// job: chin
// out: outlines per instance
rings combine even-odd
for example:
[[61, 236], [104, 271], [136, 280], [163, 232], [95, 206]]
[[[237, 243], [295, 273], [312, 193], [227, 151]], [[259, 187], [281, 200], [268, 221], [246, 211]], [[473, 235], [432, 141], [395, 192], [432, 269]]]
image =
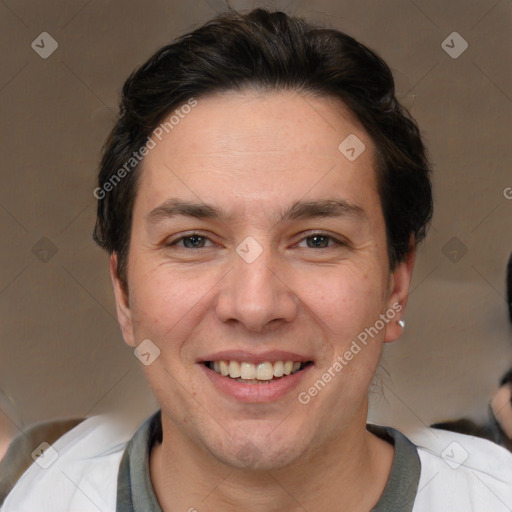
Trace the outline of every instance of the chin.
[[291, 450], [289, 446], [282, 446], [273, 448], [268, 446], [262, 451], [255, 445], [249, 441], [241, 446], [238, 451], [227, 453], [216, 453], [214, 454], [222, 463], [231, 468], [240, 470], [261, 471], [263, 472], [283, 469], [297, 461], [301, 457], [297, 450]]
[[218, 460], [229, 467], [242, 470], [265, 471], [282, 469], [298, 461], [307, 449], [305, 444], [304, 435], [297, 432], [295, 436], [289, 431], [283, 433], [285, 437], [272, 435], [272, 430], [261, 432], [255, 435], [255, 429], [248, 429], [248, 435], [233, 437], [226, 436], [221, 442], [210, 441], [206, 444], [211, 454]]

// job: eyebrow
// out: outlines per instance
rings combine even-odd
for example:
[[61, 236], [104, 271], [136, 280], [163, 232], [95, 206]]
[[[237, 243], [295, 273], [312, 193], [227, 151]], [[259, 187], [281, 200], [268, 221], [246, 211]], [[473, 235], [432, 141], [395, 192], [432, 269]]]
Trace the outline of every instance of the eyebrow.
[[[301, 220], [324, 217], [328, 218], [341, 217], [351, 217], [361, 220], [367, 221], [367, 216], [363, 208], [359, 206], [342, 199], [325, 199], [314, 201], [296, 201], [291, 206], [280, 213], [277, 222], [280, 223], [293, 220]], [[175, 198], [171, 198], [155, 208], [146, 216], [146, 222], [153, 224], [165, 219], [172, 218], [176, 216], [186, 216], [201, 219], [219, 220], [225, 222], [229, 221], [231, 217], [223, 210], [213, 205], [185, 201]]]

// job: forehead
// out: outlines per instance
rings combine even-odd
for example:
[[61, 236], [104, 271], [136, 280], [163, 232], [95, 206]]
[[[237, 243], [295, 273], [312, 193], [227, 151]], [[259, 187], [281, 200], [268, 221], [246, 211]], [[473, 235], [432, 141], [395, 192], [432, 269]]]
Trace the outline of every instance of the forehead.
[[[191, 201], [217, 204], [234, 216], [250, 212], [262, 214], [279, 210], [300, 199], [313, 200], [336, 196], [354, 204], [360, 204], [370, 215], [378, 202], [375, 172], [374, 146], [370, 138], [340, 100], [329, 98], [319, 98], [287, 91], [274, 92], [231, 92], [198, 98], [195, 106], [158, 137], [152, 137], [156, 144], [143, 161], [135, 209], [144, 214], [171, 197], [181, 197]], [[346, 139], [358, 153], [364, 148], [356, 159], [348, 158]]]

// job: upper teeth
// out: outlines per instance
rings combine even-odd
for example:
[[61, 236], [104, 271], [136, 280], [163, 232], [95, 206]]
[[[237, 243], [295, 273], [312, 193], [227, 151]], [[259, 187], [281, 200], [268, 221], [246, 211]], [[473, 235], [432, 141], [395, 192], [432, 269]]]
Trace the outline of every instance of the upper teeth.
[[256, 379], [259, 380], [270, 380], [274, 377], [281, 377], [284, 375], [289, 375], [297, 371], [301, 368], [301, 362], [287, 361], [266, 362], [255, 364], [248, 362], [229, 361], [222, 360], [216, 361], [209, 365], [218, 373], [233, 378], [240, 378], [250, 380]]

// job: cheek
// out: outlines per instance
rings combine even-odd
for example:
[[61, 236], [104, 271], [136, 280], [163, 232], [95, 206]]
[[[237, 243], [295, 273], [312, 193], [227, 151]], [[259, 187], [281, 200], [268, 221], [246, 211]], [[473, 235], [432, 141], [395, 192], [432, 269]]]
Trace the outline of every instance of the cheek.
[[152, 336], [160, 337], [165, 330], [170, 328], [184, 316], [187, 306], [187, 294], [190, 290], [186, 293], [176, 280], [172, 280], [164, 274], [152, 272], [144, 274], [142, 278], [135, 278], [131, 281], [137, 284], [131, 288], [130, 297], [130, 305], [133, 315], [135, 328], [147, 331], [143, 334], [148, 337]]
[[186, 278], [176, 272], [158, 270], [145, 274], [143, 278], [132, 282], [137, 282], [137, 286], [130, 292], [130, 304], [134, 321], [134, 328], [140, 335], [162, 341], [168, 338], [176, 337], [178, 333], [183, 332], [197, 315], [208, 291], [211, 287], [207, 286], [204, 278], [194, 277], [188, 274]]
[[378, 318], [385, 303], [385, 297], [383, 283], [377, 268], [363, 270], [354, 265], [350, 266], [347, 265], [325, 273], [313, 272], [297, 276], [297, 289], [301, 290], [301, 302], [317, 317], [326, 325], [330, 334], [344, 340], [351, 338]]

